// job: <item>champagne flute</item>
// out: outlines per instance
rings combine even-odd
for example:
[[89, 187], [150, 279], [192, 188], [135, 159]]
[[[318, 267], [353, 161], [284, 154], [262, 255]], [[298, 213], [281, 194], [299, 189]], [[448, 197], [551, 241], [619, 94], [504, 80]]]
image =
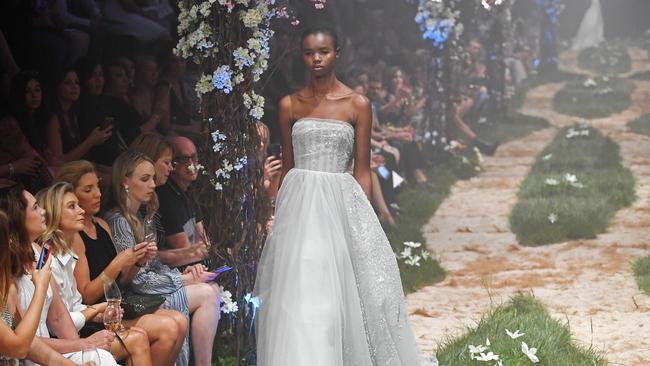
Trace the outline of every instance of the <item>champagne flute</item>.
[[121, 317], [121, 309], [119, 304], [114, 302], [109, 302], [104, 312], [103, 319], [104, 324], [106, 329], [115, 333], [116, 333], [122, 330]]
[[96, 348], [92, 347], [90, 348], [86, 348], [82, 350], [82, 365], [88, 366], [92, 365], [97, 366], [101, 366], [101, 361], [98, 350]]
[[106, 301], [110, 304], [110, 303], [114, 303], [118, 305], [119, 306], [121, 302], [122, 299], [121, 292], [118, 285], [117, 285], [115, 281], [111, 281], [107, 283], [104, 283], [104, 293]]
[[[145, 220], [144, 225], [144, 241], [147, 242], [147, 247], [151, 245], [155, 246], [156, 244], [156, 228], [154, 224], [153, 219], [150, 218]], [[149, 266], [149, 259], [145, 264], [145, 266]]]

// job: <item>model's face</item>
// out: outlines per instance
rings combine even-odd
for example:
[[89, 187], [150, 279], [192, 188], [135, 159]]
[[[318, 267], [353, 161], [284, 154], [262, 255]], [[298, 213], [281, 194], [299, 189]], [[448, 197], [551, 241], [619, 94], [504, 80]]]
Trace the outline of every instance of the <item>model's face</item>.
[[79, 206], [79, 201], [75, 194], [71, 192], [69, 192], [64, 195], [61, 210], [61, 216], [58, 227], [62, 232], [78, 232], [84, 229], [84, 215], [85, 211]]
[[98, 96], [103, 92], [104, 84], [105, 83], [103, 69], [101, 65], [97, 64], [94, 68], [91, 74], [89, 79], [86, 81], [85, 86], [87, 89], [89, 95]]
[[155, 163], [155, 180], [156, 186], [160, 186], [165, 184], [168, 180], [169, 176], [174, 169], [172, 161], [173, 158], [171, 149], [167, 149], [160, 157]]
[[57, 90], [59, 99], [62, 101], [71, 103], [75, 102], [79, 99], [80, 91], [80, 86], [79, 79], [76, 72], [68, 72], [63, 79], [59, 85]]
[[332, 71], [335, 59], [338, 54], [338, 49], [335, 49], [332, 37], [326, 33], [316, 33], [306, 36], [302, 43], [302, 50], [303, 62], [312, 74], [316, 76], [324, 75]]
[[155, 170], [154, 165], [147, 161], [144, 161], [136, 166], [131, 177], [125, 177], [124, 184], [128, 186], [129, 191], [128, 198], [138, 203], [143, 204], [148, 202], [153, 198], [154, 190], [156, 186], [154, 178], [155, 176]]
[[27, 82], [25, 89], [25, 104], [28, 110], [35, 110], [41, 106], [42, 100], [42, 91], [40, 83], [36, 79], [32, 79]]
[[35, 198], [32, 194], [27, 191], [23, 191], [23, 195], [27, 203], [24, 223], [26, 231], [29, 237], [30, 241], [33, 241], [46, 230], [46, 225], [45, 210], [40, 207], [37, 202]]
[[87, 214], [94, 215], [99, 212], [100, 208], [101, 193], [99, 185], [99, 179], [95, 173], [87, 173], [82, 176], [74, 190], [75, 195], [79, 201], [79, 205]]

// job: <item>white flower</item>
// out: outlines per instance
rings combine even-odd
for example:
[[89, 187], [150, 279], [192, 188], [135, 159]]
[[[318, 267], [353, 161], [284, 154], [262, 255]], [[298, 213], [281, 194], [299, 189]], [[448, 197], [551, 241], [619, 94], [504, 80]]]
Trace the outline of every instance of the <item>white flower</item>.
[[469, 350], [470, 354], [478, 354], [483, 352], [487, 349], [485, 346], [481, 345], [476, 346], [472, 345], [469, 345]]
[[495, 354], [492, 352], [488, 352], [487, 354], [483, 353], [480, 353], [480, 356], [473, 358], [478, 361], [483, 361], [485, 362], [497, 360], [499, 359], [499, 356]]
[[407, 241], [408, 242], [404, 242], [404, 245], [408, 247], [415, 248], [417, 248], [421, 246], [421, 243], [417, 242]]
[[547, 218], [552, 225], [558, 221], [558, 215], [554, 213], [550, 213], [547, 217]]
[[424, 260], [431, 258], [431, 255], [429, 251], [424, 248], [423, 247], [421, 255]]
[[587, 78], [583, 83], [583, 86], [586, 88], [588, 88], [596, 86], [597, 84], [595, 80], [591, 78]]
[[223, 185], [221, 183], [217, 182], [213, 182], [213, 184], [215, 188], [215, 190], [220, 191], [224, 190], [223, 189]]
[[520, 333], [519, 329], [514, 332], [512, 332], [507, 329], [505, 329], [506, 332], [508, 336], [509, 336], [513, 339], [516, 339], [520, 337], [525, 335], [525, 333]]
[[412, 256], [412, 251], [411, 247], [405, 247], [403, 251], [400, 254], [401, 257], [404, 258], [408, 258]]
[[491, 346], [491, 343], [489, 339], [490, 338], [486, 338], [486, 345], [487, 347]]
[[414, 255], [416, 256], [409, 257], [409, 258], [405, 260], [405, 263], [411, 266], [420, 266], [420, 262], [421, 258], [419, 255]]
[[540, 359], [536, 356], [537, 348], [529, 348], [529, 346], [524, 342], [522, 342], [521, 349], [524, 354], [529, 358], [532, 363], [538, 363]]
[[567, 173], [564, 176], [565, 181], [570, 184], [577, 183], [577, 176], [573, 174]]
[[554, 154], [548, 154], [542, 157], [543, 162], [544, 161], [547, 161], [551, 159], [553, 155]]
[[262, 15], [258, 9], [250, 9], [247, 11], [243, 11], [240, 13], [240, 17], [245, 27], [250, 28], [257, 28], [262, 21]]
[[559, 181], [557, 179], [551, 178], [546, 178], [544, 182], [545, 184], [551, 186], [555, 186], [559, 184]]

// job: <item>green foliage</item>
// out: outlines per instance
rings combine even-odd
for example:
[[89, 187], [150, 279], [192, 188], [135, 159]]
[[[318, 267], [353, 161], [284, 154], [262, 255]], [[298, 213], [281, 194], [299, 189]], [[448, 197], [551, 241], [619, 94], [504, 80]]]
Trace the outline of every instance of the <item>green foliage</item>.
[[471, 126], [472, 129], [479, 137], [488, 141], [496, 141], [503, 143], [523, 137], [534, 131], [550, 127], [549, 122], [541, 118], [524, 115], [516, 112], [515, 114], [506, 116], [505, 118], [496, 120], [491, 118], [489, 123], [480, 124], [474, 123]]
[[[598, 366], [607, 364], [606, 360], [594, 350], [581, 348], [573, 343], [569, 327], [552, 318], [542, 303], [530, 295], [518, 294], [513, 297], [509, 303], [502, 305], [485, 314], [475, 329], [468, 329], [466, 333], [459, 337], [447, 340], [440, 348], [437, 353], [437, 357], [441, 365], [452, 366], [493, 365], [494, 361], [490, 363], [470, 359], [469, 346], [486, 345], [486, 338], [492, 343], [485, 352], [492, 352], [498, 355], [504, 366], [524, 366], [533, 365], [529, 359], [521, 350], [521, 345], [523, 341], [530, 347], [538, 348], [536, 355], [540, 361], [535, 365], [546, 366]], [[514, 340], [505, 332], [506, 328], [512, 332], [518, 330], [525, 335]]]
[[558, 70], [558, 71], [549, 72], [541, 74], [537, 74], [531, 75], [520, 84], [516, 89], [515, 94], [510, 101], [510, 106], [509, 107], [511, 111], [515, 111], [523, 107], [528, 91], [543, 84], [565, 82], [580, 78], [581, 75]]
[[650, 295], [650, 255], [639, 259], [633, 264], [633, 271], [635, 275], [639, 288], [644, 291], [648, 295]]
[[629, 72], [631, 69], [632, 60], [625, 46], [604, 43], [597, 47], [593, 47], [582, 50], [578, 56], [578, 66], [583, 69], [589, 70], [606, 75], [610, 75]]
[[[562, 242], [567, 240], [583, 238], [593, 238], [606, 230], [609, 221], [616, 211], [631, 204], [635, 200], [634, 178], [629, 170], [621, 165], [618, 145], [595, 129], [575, 126], [562, 129], [551, 143], [541, 152], [526, 179], [522, 182], [518, 195], [518, 202], [511, 212], [510, 221], [511, 229], [517, 236], [518, 241], [523, 245], [539, 245]], [[576, 131], [588, 131], [588, 136], [566, 137]], [[566, 174], [575, 175], [576, 181], [573, 185], [567, 179]], [[557, 221], [552, 223], [549, 215], [557, 215]], [[555, 180], [557, 184], [548, 184], [547, 179]]]
[[650, 114], [646, 114], [629, 123], [628, 126], [632, 131], [636, 133], [648, 135], [650, 136]]
[[[579, 79], [568, 82], [564, 88], [556, 93], [553, 100], [553, 106], [555, 110], [561, 113], [582, 118], [602, 118], [623, 111], [629, 107], [631, 103], [631, 94], [634, 88], [632, 84], [624, 80], [615, 78], [596, 78], [594, 79]], [[590, 87], [587, 80], [594, 80], [597, 84]]]

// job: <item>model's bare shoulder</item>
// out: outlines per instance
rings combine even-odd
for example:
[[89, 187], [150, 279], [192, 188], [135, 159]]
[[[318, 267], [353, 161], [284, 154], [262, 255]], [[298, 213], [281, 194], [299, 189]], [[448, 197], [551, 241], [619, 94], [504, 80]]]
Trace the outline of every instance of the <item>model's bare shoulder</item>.
[[361, 94], [355, 92], [354, 94], [350, 96], [350, 101], [356, 112], [361, 112], [359, 111], [367, 110], [371, 105], [370, 100], [365, 96]]

